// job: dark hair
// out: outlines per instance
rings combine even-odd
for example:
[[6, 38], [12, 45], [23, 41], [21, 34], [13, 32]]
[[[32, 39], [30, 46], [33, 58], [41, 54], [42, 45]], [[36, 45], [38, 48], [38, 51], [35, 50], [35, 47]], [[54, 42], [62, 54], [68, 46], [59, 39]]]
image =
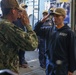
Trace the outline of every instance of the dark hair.
[[3, 8], [1, 9], [2, 11], [3, 16], [5, 16], [9, 14], [11, 9], [13, 8]]

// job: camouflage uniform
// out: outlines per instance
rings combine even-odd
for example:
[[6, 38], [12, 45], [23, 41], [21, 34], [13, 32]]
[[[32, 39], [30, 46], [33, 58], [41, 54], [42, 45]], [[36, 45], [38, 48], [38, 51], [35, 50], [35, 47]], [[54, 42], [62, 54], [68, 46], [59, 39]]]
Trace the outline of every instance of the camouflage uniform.
[[28, 50], [26, 51], [30, 50], [34, 50], [36, 47], [37, 49], [38, 41], [37, 37], [35, 33], [30, 26], [31, 25], [27, 25], [26, 27], [27, 29], [27, 33], [25, 32], [20, 28], [16, 26], [12, 23], [6, 20], [7, 19], [2, 19], [0, 22], [0, 69], [9, 69], [13, 71], [18, 73], [19, 66], [18, 51], [19, 49], [24, 50]]

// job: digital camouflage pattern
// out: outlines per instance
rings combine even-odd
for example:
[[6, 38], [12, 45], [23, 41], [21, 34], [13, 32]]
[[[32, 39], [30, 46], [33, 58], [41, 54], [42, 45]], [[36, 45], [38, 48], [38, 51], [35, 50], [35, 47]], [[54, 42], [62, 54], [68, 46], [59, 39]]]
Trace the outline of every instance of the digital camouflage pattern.
[[26, 51], [33, 50], [36, 48], [37, 48], [38, 44], [38, 40], [36, 35], [34, 31], [32, 29], [30, 25], [27, 25], [26, 29], [27, 27], [27, 33], [25, 32], [20, 28], [19, 28], [12, 23], [11, 23], [5, 19], [2, 19], [0, 22], [0, 69], [9, 69], [13, 71], [18, 73], [19, 65], [18, 51], [19, 49], [24, 50], [28, 50]]

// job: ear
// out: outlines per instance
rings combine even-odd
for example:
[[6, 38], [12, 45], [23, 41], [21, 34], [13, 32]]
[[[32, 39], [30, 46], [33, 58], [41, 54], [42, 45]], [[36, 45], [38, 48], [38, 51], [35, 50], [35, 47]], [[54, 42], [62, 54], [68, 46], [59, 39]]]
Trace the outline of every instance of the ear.
[[12, 9], [11, 12], [13, 14], [17, 11], [14, 9]]
[[65, 18], [65, 16], [63, 16], [63, 21]]
[[65, 20], [66, 16], [64, 16], [64, 18]]

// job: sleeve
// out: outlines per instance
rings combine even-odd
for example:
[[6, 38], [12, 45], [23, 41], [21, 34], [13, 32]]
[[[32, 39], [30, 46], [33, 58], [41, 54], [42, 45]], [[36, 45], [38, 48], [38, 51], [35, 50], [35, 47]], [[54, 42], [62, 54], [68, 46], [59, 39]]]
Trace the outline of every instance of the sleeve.
[[69, 43], [69, 49], [68, 56], [69, 60], [68, 58], [69, 64], [69, 70], [70, 72], [74, 72], [76, 69], [76, 37], [74, 33], [72, 31], [69, 36], [70, 38], [71, 39], [67, 38], [70, 39], [67, 41], [69, 41], [68, 45]]
[[35, 25], [35, 26], [34, 30], [37, 35], [39, 36], [41, 32], [41, 29], [40, 29], [43, 24], [42, 22], [38, 21]]
[[27, 25], [26, 29], [27, 27], [27, 32], [25, 32], [20, 28], [10, 23], [6, 23], [6, 24], [7, 25], [3, 24], [4, 27], [3, 28], [6, 38], [9, 38], [7, 39], [19, 48], [19, 49], [24, 50], [32, 50], [36, 49], [38, 45], [38, 41], [37, 37], [35, 33], [32, 29], [30, 25]]
[[[34, 30], [37, 35], [37, 36], [44, 37], [46, 38], [47, 34], [51, 27], [51, 25], [48, 29], [46, 25], [46, 28], [43, 24], [43, 22], [39, 21], [35, 24], [35, 26]], [[43, 27], [43, 28], [42, 29], [42, 27]]]

